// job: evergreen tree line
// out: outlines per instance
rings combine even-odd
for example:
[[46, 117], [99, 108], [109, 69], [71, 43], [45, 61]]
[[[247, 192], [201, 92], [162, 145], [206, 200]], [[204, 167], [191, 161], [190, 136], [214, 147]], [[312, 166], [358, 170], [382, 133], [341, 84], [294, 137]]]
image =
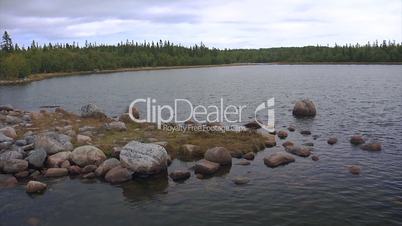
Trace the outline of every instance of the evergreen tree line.
[[80, 46], [76, 43], [68, 44], [52, 43], [40, 45], [34, 41], [27, 48], [14, 45], [9, 34], [5, 31], [1, 41], [0, 60], [0, 80], [9, 80], [23, 78], [31, 74], [61, 72], [93, 71], [111, 69], [144, 67], [167, 66], [209, 65], [239, 63], [261, 63], [284, 62], [290, 63], [309, 62], [402, 62], [402, 44], [388, 41], [368, 43], [364, 45], [347, 45], [330, 47], [324, 46], [289, 47], [257, 49], [223, 49], [209, 48], [202, 44], [186, 47], [166, 41], [152, 42], [141, 42], [127, 41], [112, 45], [99, 44], [86, 42], [84, 46]]

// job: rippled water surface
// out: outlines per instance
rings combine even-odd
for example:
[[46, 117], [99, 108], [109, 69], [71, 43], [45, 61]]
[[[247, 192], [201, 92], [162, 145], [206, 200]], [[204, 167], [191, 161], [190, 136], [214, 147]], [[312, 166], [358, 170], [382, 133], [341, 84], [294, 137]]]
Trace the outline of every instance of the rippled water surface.
[[[240, 225], [402, 225], [402, 66], [364, 65], [259, 65], [253, 66], [226, 67], [119, 73], [56, 78], [19, 86], [0, 87], [0, 104], [10, 103], [22, 109], [35, 110], [42, 105], [59, 105], [71, 111], [78, 111], [80, 106], [93, 101], [111, 115], [119, 115], [129, 103], [135, 98], [154, 97], [161, 104], [171, 103], [174, 98], [187, 98], [195, 104], [215, 104], [222, 97], [227, 104], [251, 106], [245, 113], [246, 118], [253, 115], [253, 108], [271, 97], [275, 97], [276, 129], [293, 125], [298, 129], [287, 138], [298, 143], [313, 142], [315, 154], [321, 158], [315, 163], [309, 158], [297, 157], [295, 163], [273, 169], [266, 167], [261, 160], [273, 150], [267, 149], [258, 153], [251, 165], [245, 166], [236, 165], [237, 158], [231, 168], [223, 169], [216, 177], [200, 180], [193, 176], [184, 183], [176, 183], [164, 177], [147, 180], [138, 180], [115, 186], [99, 181], [85, 181], [75, 178], [64, 178], [47, 181], [50, 188], [43, 195], [31, 196], [27, 195], [22, 185], [13, 189], [0, 190], [0, 225], [24, 225], [29, 218], [39, 219], [41, 225], [222, 225], [226, 223]], [[309, 98], [316, 103], [318, 114], [313, 120], [297, 120], [292, 117], [291, 112], [294, 101], [303, 98]], [[362, 133], [368, 140], [382, 142], [383, 150], [377, 153], [363, 151], [349, 144], [348, 139], [354, 133]], [[362, 173], [358, 176], [350, 174], [344, 166], [354, 164], [362, 166]], [[242, 186], [233, 185], [232, 178], [238, 176], [250, 177], [250, 183]], [[175, 160], [169, 169], [190, 168], [194, 163]], [[330, 147], [325, 142], [329, 136], [338, 136], [339, 143]], [[315, 141], [312, 136], [302, 136], [298, 131], [307, 129], [319, 137]]]

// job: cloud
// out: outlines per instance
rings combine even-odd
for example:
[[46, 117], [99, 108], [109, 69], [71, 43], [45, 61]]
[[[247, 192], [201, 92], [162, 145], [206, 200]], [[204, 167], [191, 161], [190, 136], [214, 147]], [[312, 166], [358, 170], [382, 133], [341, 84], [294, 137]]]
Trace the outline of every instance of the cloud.
[[0, 5], [0, 29], [9, 31], [15, 41], [27, 45], [34, 39], [42, 43], [47, 42], [68, 42], [77, 41], [83, 44], [85, 40], [108, 43], [115, 43], [126, 39], [140, 41], [166, 39], [187, 45], [203, 42], [207, 45], [222, 48], [253, 48], [279, 46], [301, 46], [306, 45], [363, 42], [386, 39], [402, 41], [402, 2], [398, 0], [389, 0], [385, 3], [379, 0], [345, 0], [331, 1], [327, 0], [319, 1], [308, 0], [304, 1], [290, 0], [273, 1], [269, 0], [195, 0], [191, 1], [183, 0], [150, 0], [134, 1], [116, 0], [112, 1], [36, 0], [27, 1], [11, 0], [1, 0]]

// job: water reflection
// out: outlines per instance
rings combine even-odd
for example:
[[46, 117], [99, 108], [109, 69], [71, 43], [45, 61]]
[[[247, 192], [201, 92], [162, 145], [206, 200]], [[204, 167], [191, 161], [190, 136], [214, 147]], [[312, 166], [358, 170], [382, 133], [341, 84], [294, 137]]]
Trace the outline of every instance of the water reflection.
[[135, 202], [147, 200], [152, 200], [155, 195], [165, 194], [169, 184], [168, 179], [167, 172], [159, 175], [151, 177], [145, 178], [136, 178], [133, 180], [118, 186], [122, 189], [123, 196], [130, 202]]

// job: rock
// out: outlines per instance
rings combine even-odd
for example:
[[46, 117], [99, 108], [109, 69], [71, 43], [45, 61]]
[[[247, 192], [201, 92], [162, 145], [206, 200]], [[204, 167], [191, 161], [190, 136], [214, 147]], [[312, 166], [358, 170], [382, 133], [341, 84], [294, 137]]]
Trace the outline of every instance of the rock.
[[89, 145], [84, 145], [86, 146], [81, 146], [74, 149], [71, 154], [70, 160], [74, 161], [73, 162], [81, 167], [83, 167], [87, 165], [100, 165], [106, 158], [104, 152], [96, 147]]
[[30, 174], [30, 176], [31, 178], [36, 179], [40, 178], [41, 176], [41, 172], [37, 170], [36, 170], [34, 171]]
[[314, 145], [315, 144], [311, 142], [308, 142], [303, 144], [305, 146], [313, 147]]
[[369, 144], [365, 144], [361, 146], [362, 151], [363, 150], [370, 151], [381, 151], [382, 149], [382, 145], [379, 143], [367, 143]]
[[47, 152], [42, 149], [36, 149], [32, 151], [31, 151], [28, 156], [25, 160], [27, 160], [30, 166], [31, 166], [34, 168], [42, 168], [47, 156]]
[[302, 101], [297, 101], [294, 106], [292, 114], [296, 117], [314, 117], [316, 114], [316, 109], [314, 103], [310, 100], [300, 100]]
[[[132, 110], [132, 114], [134, 118], [139, 119], [140, 118], [140, 114], [139, 110], [135, 107], [134, 106], [130, 109]], [[127, 113], [129, 113], [129, 109], [127, 107]]]
[[285, 131], [282, 130], [278, 132], [277, 135], [280, 139], [285, 139], [288, 135], [289, 134]]
[[[11, 141], [7, 141], [5, 142], [0, 142], [0, 151], [8, 149], [12, 146], [13, 142]], [[1, 137], [1, 133], [0, 135]]]
[[51, 133], [44, 133], [46, 134], [39, 135], [35, 140], [35, 148], [40, 149], [42, 149], [46, 151], [48, 155], [52, 155], [53, 154], [64, 151], [70, 151], [74, 148], [71, 142], [71, 137], [68, 136], [63, 134]]
[[153, 142], [153, 143], [161, 146], [165, 148], [166, 149], [168, 145], [168, 142], [164, 141], [156, 141], [158, 142]]
[[97, 168], [97, 166], [95, 165], [87, 165], [81, 169], [81, 173], [86, 174], [92, 172], [94, 172]]
[[114, 158], [111, 158], [106, 160], [96, 169], [95, 174], [98, 176], [104, 176], [107, 172], [113, 168], [118, 166], [120, 165], [120, 161], [118, 159]]
[[45, 173], [45, 177], [62, 177], [68, 175], [68, 170], [64, 168], [51, 168], [47, 169]]
[[237, 185], [241, 185], [249, 183], [250, 179], [246, 177], [235, 177], [232, 181]]
[[106, 173], [105, 178], [106, 181], [113, 184], [117, 183], [121, 183], [129, 180], [132, 178], [132, 174], [129, 171], [129, 170], [120, 166], [118, 166], [111, 169]]
[[110, 123], [105, 124], [104, 128], [105, 127], [108, 130], [122, 131], [126, 131], [127, 129], [127, 128], [124, 122], [119, 121], [115, 121]]
[[0, 105], [0, 111], [13, 111], [14, 109], [12, 105], [8, 104], [4, 105]]
[[230, 150], [230, 154], [232, 158], [242, 158], [243, 155], [241, 150], [235, 149], [234, 150]]
[[72, 175], [79, 175], [81, 172], [81, 168], [79, 166], [75, 165], [71, 166], [68, 168], [68, 170], [69, 174]]
[[201, 150], [201, 147], [196, 145], [188, 144], [183, 144], [181, 150], [182, 154], [189, 157], [200, 157], [204, 154]]
[[22, 171], [14, 174], [15, 177], [18, 178], [25, 178], [29, 176], [29, 171], [27, 170], [23, 171]]
[[29, 193], [40, 193], [46, 190], [47, 189], [47, 185], [44, 183], [37, 181], [29, 181], [26, 186], [26, 192]]
[[69, 169], [71, 165], [69, 160], [67, 160], [63, 161], [60, 165], [60, 168], [64, 168]]
[[294, 132], [296, 130], [294, 126], [289, 126], [288, 129], [290, 132]]
[[319, 157], [314, 155], [313, 157], [312, 155], [312, 160], [314, 161], [318, 161], [319, 159]]
[[86, 118], [102, 118], [102, 119], [107, 117], [101, 110], [99, 107], [94, 104], [89, 104], [81, 107], [80, 112], [81, 117]]
[[71, 153], [70, 151], [63, 151], [65, 152], [60, 152], [50, 156], [48, 156], [47, 162], [47, 166], [49, 166], [51, 168], [56, 168], [60, 167], [61, 164], [65, 161], [70, 159]]
[[20, 118], [15, 116], [7, 115], [5, 121], [7, 124], [14, 125], [22, 122], [22, 118], [21, 120]]
[[23, 159], [23, 157], [24, 157], [22, 152], [21, 151], [13, 150], [7, 150], [5, 151], [0, 153], [0, 161], [5, 161], [15, 159]]
[[166, 151], [162, 146], [150, 143], [143, 143], [135, 141], [128, 142], [128, 144], [124, 146], [120, 153], [120, 160], [123, 166], [133, 171], [134, 173], [147, 175], [159, 173], [167, 169], [167, 161], [168, 155]]
[[336, 137], [332, 137], [328, 139], [327, 142], [328, 144], [333, 145], [337, 143], [338, 139]]
[[213, 174], [217, 172], [219, 170], [220, 164], [206, 160], [207, 159], [202, 159], [195, 164], [194, 169], [196, 174], [200, 174], [207, 175]]
[[111, 152], [112, 157], [119, 158], [120, 158], [120, 153], [122, 149], [121, 147], [113, 147], [112, 150], [112, 154]]
[[247, 123], [243, 126], [249, 129], [260, 129], [261, 127], [261, 126], [257, 121], [254, 121]]
[[346, 167], [348, 168], [348, 169], [350, 173], [356, 175], [360, 174], [361, 170], [361, 167], [356, 165], [351, 165]]
[[0, 143], [7, 142], [13, 142], [14, 140], [14, 139], [7, 136], [0, 132]]
[[282, 146], [286, 148], [287, 147], [294, 146], [294, 143], [291, 141], [287, 141], [283, 143]]
[[174, 171], [169, 174], [170, 178], [174, 181], [183, 181], [188, 179], [189, 177], [190, 179], [191, 173], [189, 171], [185, 170], [176, 170]]
[[310, 156], [311, 152], [311, 149], [309, 147], [303, 146], [289, 146], [285, 148], [287, 152], [288, 152], [295, 155], [302, 157], [306, 157]]
[[355, 145], [359, 145], [365, 143], [365, 141], [361, 135], [355, 135], [351, 137], [350, 142], [351, 144]]
[[14, 176], [6, 174], [0, 174], [0, 189], [3, 188], [10, 188], [15, 187], [18, 183], [17, 179]]
[[240, 161], [235, 164], [237, 165], [250, 165], [250, 162], [246, 160], [240, 160]]
[[197, 179], [203, 179], [204, 177], [204, 175], [200, 174], [195, 174]]
[[43, 118], [44, 116], [44, 114], [40, 112], [31, 112], [30, 117], [34, 120], [39, 120]]
[[244, 159], [248, 160], [252, 160], [256, 157], [255, 156], [254, 152], [249, 152], [243, 155], [243, 157]]
[[33, 143], [31, 144], [26, 145], [22, 147], [20, 148], [25, 151], [29, 151], [34, 149], [34, 144]]
[[16, 140], [15, 144], [18, 146], [26, 146], [27, 144], [26, 140], [24, 139], [19, 139], [21, 140]]
[[78, 134], [76, 138], [78, 144], [82, 145], [85, 144], [90, 144], [92, 141], [91, 137], [79, 134]]
[[18, 159], [10, 159], [12, 160], [8, 160], [4, 161], [3, 166], [3, 171], [7, 173], [16, 173], [27, 170], [28, 168], [28, 162], [24, 160]]
[[284, 152], [276, 152], [264, 158], [264, 164], [272, 168], [282, 165], [284, 165], [295, 161], [295, 158], [292, 156]]
[[276, 146], [276, 140], [275, 135], [274, 135], [268, 134], [270, 135], [266, 135], [264, 136], [265, 140], [265, 143], [264, 143], [266, 147], [270, 148]]
[[205, 160], [206, 160], [217, 163], [221, 165], [230, 165], [232, 162], [232, 158], [229, 151], [226, 148], [222, 147], [216, 147], [209, 149], [205, 152], [204, 156]]
[[83, 179], [94, 179], [96, 176], [94, 172], [91, 172], [87, 173], [83, 175], [82, 176]]
[[17, 137], [17, 135], [15, 129], [11, 127], [5, 127], [0, 129], [0, 133], [3, 133], [4, 135], [13, 139], [16, 139]]
[[311, 135], [311, 131], [305, 130], [304, 130], [300, 132], [300, 134], [304, 135], [308, 136], [306, 135]]

